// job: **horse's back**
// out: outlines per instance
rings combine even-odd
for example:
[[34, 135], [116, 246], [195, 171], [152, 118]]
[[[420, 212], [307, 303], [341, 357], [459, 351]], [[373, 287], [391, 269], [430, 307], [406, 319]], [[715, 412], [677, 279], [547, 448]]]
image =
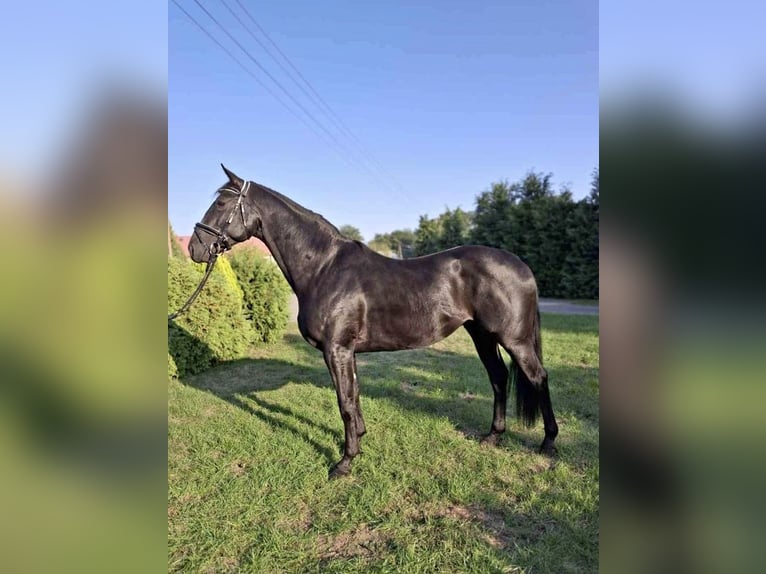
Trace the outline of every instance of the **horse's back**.
[[503, 291], [511, 290], [517, 295], [524, 293], [536, 293], [536, 283], [532, 271], [518, 256], [508, 251], [486, 246], [471, 245], [457, 247], [426, 256], [402, 261], [402, 263], [415, 269], [422, 268], [425, 273], [434, 273], [437, 279], [460, 280], [464, 288], [476, 292], [477, 296], [488, 290], [494, 291], [498, 290]]
[[476, 319], [489, 330], [495, 332], [505, 330], [510, 322], [527, 324], [531, 316], [529, 310], [536, 311], [537, 293], [533, 275], [527, 266], [514, 254], [498, 249], [481, 246], [462, 246], [430, 255], [406, 260], [395, 260], [374, 254], [366, 261], [358, 261], [360, 295], [359, 300], [363, 307], [365, 348], [380, 350], [394, 348], [412, 348], [428, 345], [447, 336], [467, 321]]

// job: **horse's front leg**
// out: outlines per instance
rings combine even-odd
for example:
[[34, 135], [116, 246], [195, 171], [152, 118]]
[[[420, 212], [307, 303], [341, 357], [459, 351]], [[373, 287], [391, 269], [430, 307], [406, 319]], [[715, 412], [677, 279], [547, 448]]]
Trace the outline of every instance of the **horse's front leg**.
[[345, 430], [344, 456], [330, 471], [329, 475], [331, 479], [350, 474], [352, 459], [360, 453], [360, 434], [363, 433], [363, 427], [358, 429], [362, 415], [357, 410], [357, 402], [358, 392], [354, 366], [354, 353], [352, 349], [337, 345], [329, 345], [325, 347], [324, 357], [332, 378], [335, 388], [339, 407]]
[[356, 411], [356, 429], [358, 438], [361, 439], [366, 433], [366, 427], [363, 419], [359, 396], [359, 386], [356, 361], [356, 358], [354, 354], [353, 369], [353, 379], [352, 388], [354, 395], [354, 400]]

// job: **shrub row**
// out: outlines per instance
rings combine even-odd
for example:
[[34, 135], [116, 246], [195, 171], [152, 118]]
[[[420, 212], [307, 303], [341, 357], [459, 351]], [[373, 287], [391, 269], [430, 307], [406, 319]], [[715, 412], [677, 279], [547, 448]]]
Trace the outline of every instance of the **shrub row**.
[[[178, 376], [197, 373], [206, 369], [214, 362], [242, 357], [253, 338], [249, 322], [244, 318], [242, 295], [228, 262], [222, 258], [217, 264], [205, 287], [189, 310], [168, 325], [169, 375]], [[183, 258], [170, 258], [168, 262], [168, 311], [172, 312], [180, 307], [194, 290], [203, 276], [203, 268]]]
[[[214, 363], [244, 357], [250, 344], [276, 341], [282, 335], [287, 323], [287, 303], [290, 289], [278, 268], [253, 249], [240, 249], [219, 260], [205, 287], [189, 310], [168, 325], [168, 375], [173, 378], [203, 372]], [[168, 313], [177, 310], [194, 290], [203, 276], [205, 266], [193, 263], [185, 257], [170, 257], [168, 261]]]
[[277, 266], [268, 260], [254, 249], [239, 249], [232, 252], [227, 256], [237, 278], [244, 297], [245, 315], [252, 327], [255, 342], [272, 342], [281, 337], [286, 327], [288, 315], [288, 298], [291, 292], [290, 288]]

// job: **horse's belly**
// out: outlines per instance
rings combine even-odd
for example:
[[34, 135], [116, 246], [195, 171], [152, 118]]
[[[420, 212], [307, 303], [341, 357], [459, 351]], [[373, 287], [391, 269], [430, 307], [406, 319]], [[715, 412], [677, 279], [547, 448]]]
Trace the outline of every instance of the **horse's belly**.
[[441, 313], [437, 316], [430, 314], [425, 315], [409, 310], [407, 312], [382, 314], [376, 317], [368, 315], [365, 335], [360, 342], [358, 350], [376, 350], [374, 351], [411, 349], [425, 347], [441, 340], [452, 333], [471, 317], [456, 313]]

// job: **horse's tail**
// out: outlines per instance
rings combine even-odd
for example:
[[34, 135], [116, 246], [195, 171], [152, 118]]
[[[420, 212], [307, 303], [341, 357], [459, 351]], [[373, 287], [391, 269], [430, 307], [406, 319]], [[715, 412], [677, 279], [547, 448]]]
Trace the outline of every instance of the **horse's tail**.
[[512, 384], [515, 388], [516, 402], [516, 416], [527, 427], [533, 426], [537, 421], [540, 414], [541, 396], [543, 385], [547, 384], [547, 374], [543, 366], [543, 358], [540, 325], [540, 314], [538, 306], [533, 321], [532, 346], [535, 356], [526, 361], [527, 373], [522, 367], [518, 358], [514, 357], [512, 364], [511, 378]]

